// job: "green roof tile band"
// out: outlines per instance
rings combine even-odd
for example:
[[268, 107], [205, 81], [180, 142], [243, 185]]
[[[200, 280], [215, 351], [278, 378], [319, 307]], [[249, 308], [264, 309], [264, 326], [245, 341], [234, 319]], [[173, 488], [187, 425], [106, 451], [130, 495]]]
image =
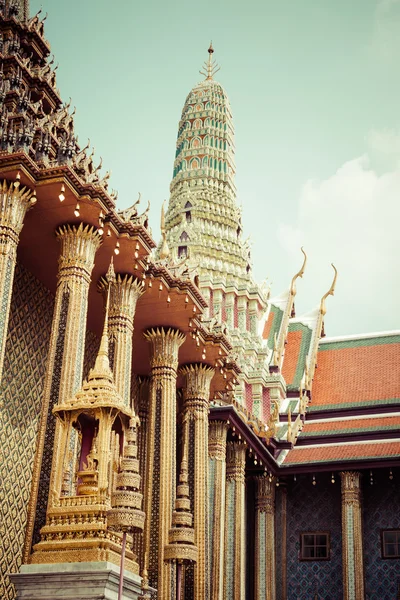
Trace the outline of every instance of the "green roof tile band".
[[283, 425], [283, 426], [279, 428], [278, 432], [278, 436], [277, 436], [279, 440], [283, 438], [286, 433], [288, 429], [288, 425]]
[[271, 305], [271, 311], [274, 316], [273, 320], [269, 334], [267, 344], [270, 349], [273, 349], [274, 345], [274, 337], [275, 333], [279, 334], [279, 332], [283, 316], [283, 311], [278, 307], [274, 305]]
[[355, 339], [322, 343], [319, 346], [319, 351], [330, 350], [336, 350], [349, 348], [368, 347], [366, 346], [386, 345], [400, 343], [400, 335], [393, 335], [391, 336], [374, 337], [359, 339]]
[[332, 436], [344, 434], [350, 434], [362, 432], [386, 431], [389, 430], [400, 430], [400, 422], [396, 425], [381, 425], [365, 427], [344, 428], [340, 429], [330, 430], [320, 430], [316, 431], [308, 432], [304, 430], [300, 433], [302, 438], [307, 437], [315, 437]]
[[369, 400], [355, 402], [345, 402], [336, 404], [316, 405], [309, 404], [307, 411], [309, 413], [314, 412], [323, 412], [333, 410], [349, 408], [353, 409], [368, 408], [368, 407], [381, 406], [395, 404], [400, 404], [400, 398], [393, 398], [389, 399]]
[[[352, 462], [360, 460], [364, 461], [372, 459], [377, 459], [381, 460], [386, 458], [391, 459], [398, 458], [400, 455], [400, 451], [398, 454], [378, 455], [371, 454], [371, 455], [356, 455], [346, 458], [342, 457], [338, 457], [322, 459], [313, 459], [305, 462], [297, 461], [289, 462], [291, 461], [285, 461], [282, 466], [294, 466], [307, 465], [319, 463], [320, 464], [324, 463], [339, 462]], [[294, 450], [290, 451], [293, 452]]]

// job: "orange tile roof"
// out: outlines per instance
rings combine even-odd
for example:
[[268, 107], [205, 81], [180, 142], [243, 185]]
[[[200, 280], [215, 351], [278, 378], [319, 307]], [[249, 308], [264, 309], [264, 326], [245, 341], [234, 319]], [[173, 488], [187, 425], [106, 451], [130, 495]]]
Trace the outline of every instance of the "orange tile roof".
[[330, 444], [323, 446], [296, 447], [288, 453], [283, 462], [283, 465], [299, 464], [344, 461], [348, 461], [362, 459], [392, 457], [400, 457], [400, 441], [386, 442], [381, 441], [378, 443], [370, 443], [344, 444], [340, 445]]
[[262, 335], [263, 339], [268, 339], [272, 326], [275, 314], [271, 311], [270, 312], [268, 318], [265, 323]]
[[324, 434], [333, 434], [337, 432], [343, 432], [348, 431], [349, 433], [353, 431], [375, 430], [383, 430], [387, 428], [400, 428], [400, 415], [395, 416], [380, 416], [368, 418], [358, 418], [342, 420], [338, 419], [333, 421], [325, 422], [316, 421], [310, 422], [306, 422], [300, 435], [302, 436]]
[[351, 344], [347, 347], [321, 349], [318, 353], [318, 366], [313, 384], [311, 411], [318, 406], [325, 407], [329, 405], [355, 405], [359, 403], [377, 400], [400, 398], [400, 343], [380, 343], [375, 345], [364, 345], [356, 346]]
[[296, 330], [292, 331], [289, 331], [287, 337], [287, 344], [285, 350], [285, 352], [282, 369], [282, 374], [285, 380], [288, 385], [293, 382], [295, 375], [299, 357], [300, 353], [303, 331], [301, 330]]

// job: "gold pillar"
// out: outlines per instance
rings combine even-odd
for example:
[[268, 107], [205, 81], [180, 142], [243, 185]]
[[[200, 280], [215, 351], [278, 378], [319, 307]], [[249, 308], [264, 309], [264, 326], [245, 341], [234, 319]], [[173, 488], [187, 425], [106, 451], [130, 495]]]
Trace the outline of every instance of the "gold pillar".
[[[114, 377], [114, 381], [118, 391], [123, 398], [126, 406], [131, 406], [131, 386], [132, 364], [132, 340], [134, 325], [134, 319], [137, 301], [144, 292], [143, 284], [132, 276], [117, 274], [115, 281], [112, 282], [111, 289], [109, 317], [110, 359]], [[108, 285], [103, 285], [104, 279], [101, 284], [106, 290]]]
[[16, 261], [17, 248], [20, 234], [26, 212], [36, 203], [36, 198], [29, 189], [24, 188], [20, 189], [20, 183], [18, 179], [14, 182], [8, 183], [5, 179], [0, 186], [0, 382], [2, 377], [6, 342], [13, 284]]
[[[185, 586], [185, 592], [188, 599], [192, 597], [196, 600], [209, 600], [209, 575], [207, 555], [208, 543], [208, 420], [210, 385], [215, 370], [207, 365], [195, 364], [185, 366], [180, 369], [180, 373], [185, 377], [183, 392], [184, 401], [183, 416], [183, 425], [186, 429], [189, 452], [189, 481], [190, 491], [193, 497], [195, 544], [198, 549], [197, 563], [194, 567], [194, 591], [193, 596]], [[188, 572], [193, 567], [188, 567]]]
[[159, 328], [145, 331], [145, 337], [150, 343], [150, 359], [151, 369], [149, 418], [147, 436], [147, 470], [145, 494], [145, 506], [146, 520], [144, 534], [145, 556], [145, 567], [148, 567], [150, 585], [158, 589], [157, 597], [160, 600], [172, 599], [172, 565], [164, 563], [164, 548], [168, 543], [168, 536], [171, 522], [176, 490], [176, 382], [178, 362], [178, 352], [186, 337], [178, 330]]
[[227, 447], [226, 488], [225, 546], [225, 567], [224, 600], [243, 600], [245, 596], [245, 565], [246, 561], [245, 544], [245, 473], [246, 445], [241, 442], [228, 442]]
[[[139, 471], [141, 479], [142, 490], [147, 490], [148, 456], [147, 450], [148, 428], [149, 404], [149, 386], [150, 382], [148, 377], [135, 377], [132, 393], [135, 400], [135, 412], [139, 417], [139, 423], [137, 443], [138, 447]], [[133, 549], [137, 557], [138, 562], [142, 571], [144, 564], [144, 541], [143, 532], [133, 534]]]
[[275, 478], [264, 476], [256, 477], [257, 488], [256, 493], [255, 543], [255, 600], [275, 600], [276, 597], [275, 584], [276, 577], [275, 572], [275, 486], [276, 488]]
[[[33, 534], [38, 539], [41, 522], [35, 524], [36, 508], [39, 499], [41, 505], [45, 506], [53, 483], [49, 481], [48, 469], [52, 460], [52, 449], [58, 447], [57, 435], [61, 434], [62, 427], [57, 428], [57, 434], [53, 434], [54, 426], [53, 407], [58, 403], [62, 403], [71, 398], [81, 386], [84, 352], [89, 285], [95, 254], [101, 242], [101, 237], [95, 228], [81, 223], [78, 227], [66, 225], [59, 227], [56, 233], [61, 245], [57, 286], [49, 351], [35, 458], [34, 462], [31, 492], [28, 508], [28, 518], [23, 557], [23, 562], [27, 562], [30, 554]], [[43, 470], [41, 465], [48, 465]]]
[[344, 600], [364, 600], [364, 576], [363, 553], [362, 520], [361, 509], [361, 493], [360, 486], [361, 474], [358, 472], [352, 472], [341, 472], [342, 506], [342, 540]]
[[208, 444], [209, 456], [209, 546], [210, 600], [223, 600], [224, 567], [225, 562], [224, 553], [225, 517], [226, 464], [226, 446], [227, 434], [229, 427], [226, 421], [211, 421], [209, 427], [209, 440]]

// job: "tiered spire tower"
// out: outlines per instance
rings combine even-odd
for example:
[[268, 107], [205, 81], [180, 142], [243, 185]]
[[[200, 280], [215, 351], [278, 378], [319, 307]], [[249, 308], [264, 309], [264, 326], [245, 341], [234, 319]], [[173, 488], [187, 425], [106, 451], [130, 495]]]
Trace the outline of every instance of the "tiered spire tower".
[[[257, 384], [257, 393], [260, 397], [263, 375], [267, 376], [266, 355], [258, 335], [257, 321], [266, 305], [264, 294], [252, 278], [250, 250], [248, 243], [242, 237], [241, 211], [236, 202], [234, 129], [231, 109], [228, 97], [223, 87], [213, 78], [220, 68], [213, 58], [214, 49], [211, 43], [208, 52], [208, 59], [200, 72], [205, 78], [193, 88], [186, 99], [179, 124], [170, 200], [163, 228], [163, 241], [158, 253], [160, 259], [176, 261], [186, 261], [189, 267], [195, 267], [199, 276], [200, 289], [209, 302], [209, 317], [212, 327], [221, 325], [230, 332], [233, 345], [238, 354], [238, 360], [245, 372], [246, 385]], [[237, 395], [245, 395], [245, 386], [243, 381]], [[167, 243], [169, 251], [168, 258], [163, 251]]]

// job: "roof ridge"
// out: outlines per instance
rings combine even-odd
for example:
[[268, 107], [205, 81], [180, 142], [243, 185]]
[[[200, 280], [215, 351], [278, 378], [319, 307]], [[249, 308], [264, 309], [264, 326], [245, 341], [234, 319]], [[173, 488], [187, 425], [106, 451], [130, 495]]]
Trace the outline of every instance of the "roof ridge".
[[346, 335], [330, 337], [326, 337], [320, 340], [320, 344], [324, 344], [333, 342], [357, 340], [374, 338], [379, 337], [388, 337], [400, 335], [400, 330], [389, 330], [387, 331], [377, 332], [354, 334]]

